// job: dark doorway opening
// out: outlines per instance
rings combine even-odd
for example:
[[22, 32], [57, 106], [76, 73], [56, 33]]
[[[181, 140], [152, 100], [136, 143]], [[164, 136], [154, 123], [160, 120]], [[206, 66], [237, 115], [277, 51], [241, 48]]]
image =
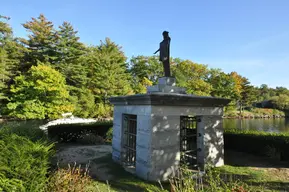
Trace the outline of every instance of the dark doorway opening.
[[197, 159], [197, 124], [199, 120], [199, 118], [195, 116], [191, 117], [192, 116], [181, 116], [180, 121], [180, 143], [181, 161], [181, 165], [184, 165], [190, 169], [196, 169], [198, 168]]
[[126, 165], [124, 166], [133, 167], [131, 168], [135, 167], [136, 159], [136, 144], [137, 126], [137, 117], [136, 115], [124, 114], [123, 117], [123, 126], [124, 130], [123, 135], [124, 133], [123, 147], [124, 148], [123, 163]]

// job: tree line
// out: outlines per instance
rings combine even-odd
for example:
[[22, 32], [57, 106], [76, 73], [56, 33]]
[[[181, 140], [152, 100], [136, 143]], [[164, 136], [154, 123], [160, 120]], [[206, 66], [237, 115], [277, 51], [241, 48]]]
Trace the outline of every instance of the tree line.
[[[82, 43], [71, 23], [64, 21], [61, 26], [56, 26], [42, 14], [21, 25], [27, 30], [27, 38], [15, 37], [9, 22], [10, 17], [0, 16], [0, 112], [2, 116], [24, 119], [53, 119], [66, 112], [73, 112], [76, 116], [85, 117], [108, 117], [112, 115], [112, 108], [107, 99], [112, 96], [137, 94], [146, 93], [146, 86], [156, 84], [158, 77], [163, 76], [163, 68], [157, 56], [145, 56], [141, 55], [127, 58], [121, 47], [110, 39], [106, 38], [97, 45], [87, 45]], [[255, 102], [272, 99], [280, 109], [285, 109], [289, 100], [289, 90], [284, 87], [269, 88], [265, 83], [259, 87], [251, 85], [250, 81], [236, 72], [226, 73], [220, 69], [210, 68], [206, 65], [178, 58], [171, 58], [171, 65], [172, 75], [176, 77], [178, 86], [185, 87], [190, 94], [228, 98], [232, 100], [227, 109], [234, 109], [239, 106], [250, 106]]]

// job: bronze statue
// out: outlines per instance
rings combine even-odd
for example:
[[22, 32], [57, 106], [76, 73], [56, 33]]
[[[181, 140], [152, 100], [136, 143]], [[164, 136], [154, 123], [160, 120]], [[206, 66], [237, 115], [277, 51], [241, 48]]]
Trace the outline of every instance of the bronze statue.
[[159, 59], [161, 62], [162, 60], [164, 71], [165, 77], [169, 77], [171, 76], [170, 71], [170, 42], [171, 38], [169, 36], [168, 31], [164, 31], [162, 34], [163, 36], [163, 40], [160, 44], [160, 46], [158, 50], [153, 54], [157, 54], [155, 53], [160, 52]]

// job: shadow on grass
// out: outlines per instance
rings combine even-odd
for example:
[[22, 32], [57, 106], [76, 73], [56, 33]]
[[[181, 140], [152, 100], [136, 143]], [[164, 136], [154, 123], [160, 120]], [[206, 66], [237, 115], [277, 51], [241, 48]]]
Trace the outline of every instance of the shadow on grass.
[[255, 155], [242, 152], [239, 152], [230, 150], [226, 150], [225, 153], [225, 164], [227, 165], [243, 167], [249, 167], [276, 168], [289, 168], [289, 162], [284, 161], [280, 161], [272, 158], [260, 156]]
[[[112, 178], [109, 182], [108, 180], [110, 186], [114, 189], [118, 191], [139, 192], [148, 191], [152, 191], [156, 192], [161, 191], [161, 187], [159, 183], [155, 182], [150, 182], [143, 180], [124, 170], [124, 168], [120, 165], [114, 162], [113, 161], [111, 155], [107, 155], [107, 156], [93, 160], [94, 163], [101, 164], [100, 168], [104, 167], [108, 169], [108, 174], [113, 175], [113, 180]], [[169, 184], [167, 183], [162, 183], [162, 185], [165, 189], [169, 189]], [[104, 183], [106, 182], [104, 181], [100, 181]]]

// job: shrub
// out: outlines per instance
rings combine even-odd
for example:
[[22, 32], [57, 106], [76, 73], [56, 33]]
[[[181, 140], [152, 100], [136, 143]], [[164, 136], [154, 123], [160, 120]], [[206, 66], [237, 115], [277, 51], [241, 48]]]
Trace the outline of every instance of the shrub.
[[239, 116], [239, 112], [237, 111], [226, 111], [224, 115], [227, 117], [238, 117]]
[[29, 139], [22, 136], [17, 135], [13, 133], [3, 133], [1, 130], [0, 139], [1, 137], [0, 148], [1, 149], [0, 156], [0, 188], [5, 191], [25, 191], [43, 191], [47, 181], [47, 175], [49, 167], [49, 159], [52, 155], [52, 147], [54, 146], [43, 141], [38, 141], [34, 142]]
[[89, 132], [102, 137], [105, 138], [107, 133], [109, 129], [112, 125], [112, 121], [102, 121], [104, 122], [100, 122], [85, 124], [62, 124], [48, 127], [48, 133], [49, 137], [58, 139], [58, 140], [66, 142], [67, 141], [77, 141], [78, 137], [79, 139], [83, 133]]
[[97, 117], [112, 117], [113, 112], [111, 111], [113, 111], [113, 107], [111, 105], [102, 103], [98, 103], [96, 106], [96, 112], [95, 112]]
[[113, 137], [113, 127], [110, 127], [106, 134], [106, 139], [109, 141], [111, 141]]
[[[25, 189], [23, 185], [23, 182], [21, 180], [17, 179], [11, 179], [7, 178], [4, 174], [0, 172], [0, 191], [6, 191], [8, 192], [13, 191], [17, 191], [21, 192], [26, 190]], [[3, 171], [2, 169], [1, 171]]]

